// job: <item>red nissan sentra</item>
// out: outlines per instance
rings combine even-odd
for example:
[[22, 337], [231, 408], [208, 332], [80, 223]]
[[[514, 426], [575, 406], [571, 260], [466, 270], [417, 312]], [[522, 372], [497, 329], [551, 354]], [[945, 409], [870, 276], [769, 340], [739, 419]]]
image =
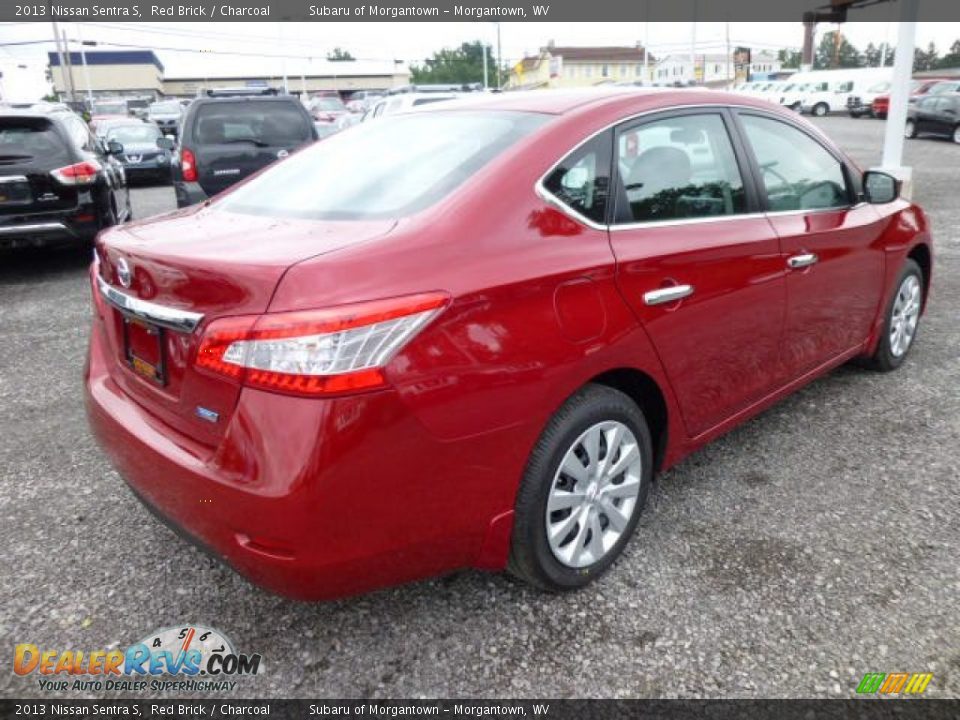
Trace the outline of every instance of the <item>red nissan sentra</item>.
[[861, 171], [820, 132], [790, 111], [737, 96], [701, 91], [651, 92], [624, 89], [607, 92], [533, 92], [458, 102], [363, 124], [307, 148], [199, 207], [102, 232], [91, 272], [95, 308], [86, 380], [90, 422], [104, 448], [144, 503], [261, 586], [299, 598], [330, 598], [467, 567], [505, 569], [547, 591], [581, 587], [608, 568], [631, 538], [656, 473], [832, 368], [855, 358], [884, 372], [899, 367], [913, 343], [931, 279], [931, 236], [922, 209], [899, 197], [899, 183], [888, 174]]

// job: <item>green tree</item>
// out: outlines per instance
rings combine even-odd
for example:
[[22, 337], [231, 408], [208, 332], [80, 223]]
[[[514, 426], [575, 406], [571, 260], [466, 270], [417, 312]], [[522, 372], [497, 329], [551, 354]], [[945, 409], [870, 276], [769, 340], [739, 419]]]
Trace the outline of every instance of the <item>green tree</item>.
[[944, 69], [951, 68], [960, 68], [960, 38], [952, 44], [948, 53], [939, 59], [938, 68]]
[[801, 53], [799, 50], [787, 49], [782, 49], [778, 51], [778, 60], [783, 68], [799, 68], [801, 61]]
[[354, 61], [355, 59], [349, 51], [343, 50], [336, 46], [327, 56], [327, 60], [335, 62], [346, 61]]
[[913, 71], [920, 71], [936, 69], [938, 66], [939, 54], [934, 43], [930, 42], [926, 51], [916, 48], [914, 54], [914, 62]]
[[[411, 65], [411, 81], [416, 84], [445, 83], [455, 84], [483, 82], [483, 45], [479, 40], [468, 43], [464, 43], [458, 48], [446, 48], [434, 53], [432, 57], [424, 60], [423, 65]], [[496, 84], [496, 66], [495, 55], [489, 45], [487, 51], [488, 80], [491, 86]], [[502, 74], [502, 79], [506, 80], [506, 74]]]
[[814, 65], [815, 69], [844, 68], [854, 68], [863, 66], [863, 57], [857, 49], [842, 34], [839, 40], [839, 49], [836, 44], [838, 40], [836, 31], [831, 31], [824, 34], [816, 51]]

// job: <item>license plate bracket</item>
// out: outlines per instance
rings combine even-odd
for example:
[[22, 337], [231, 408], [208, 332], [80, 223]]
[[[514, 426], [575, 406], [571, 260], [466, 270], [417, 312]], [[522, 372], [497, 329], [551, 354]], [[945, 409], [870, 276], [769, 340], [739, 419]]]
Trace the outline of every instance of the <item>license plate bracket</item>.
[[167, 376], [164, 347], [165, 333], [163, 328], [155, 326], [124, 316], [123, 321], [123, 332], [124, 354], [127, 363], [136, 374], [162, 387], [167, 384]]

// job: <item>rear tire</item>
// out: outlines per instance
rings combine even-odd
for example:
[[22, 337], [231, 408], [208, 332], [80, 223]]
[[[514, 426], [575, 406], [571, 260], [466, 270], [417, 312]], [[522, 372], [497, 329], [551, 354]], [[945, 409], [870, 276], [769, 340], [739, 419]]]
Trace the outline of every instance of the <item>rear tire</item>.
[[952, 136], [953, 142], [960, 145], [960, 125], [957, 125], [954, 129]]
[[511, 550], [507, 569], [512, 575], [537, 588], [552, 592], [575, 589], [585, 586], [611, 566], [632, 536], [646, 500], [652, 479], [652, 447], [649, 429], [641, 410], [626, 394], [606, 386], [589, 384], [570, 397], [551, 419], [531, 453], [517, 496]]
[[915, 121], [907, 119], [904, 129], [904, 137], [910, 139], [915, 138], [917, 134]]
[[921, 268], [914, 260], [908, 258], [896, 280], [896, 290], [885, 311], [885, 317], [881, 336], [874, 354], [862, 363], [865, 367], [882, 372], [889, 372], [896, 369], [902, 365], [914, 343], [919, 327], [920, 314], [924, 295], [925, 281]]

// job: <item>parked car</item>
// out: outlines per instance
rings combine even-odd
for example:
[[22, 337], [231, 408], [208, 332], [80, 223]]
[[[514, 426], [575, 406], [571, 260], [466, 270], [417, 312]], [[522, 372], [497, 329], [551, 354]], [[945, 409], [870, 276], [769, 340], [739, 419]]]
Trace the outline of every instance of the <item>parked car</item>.
[[396, 114], [427, 105], [452, 100], [463, 97], [460, 93], [452, 93], [431, 92], [427, 93], [406, 93], [387, 96], [377, 101], [362, 117], [362, 121], [369, 121], [383, 116]]
[[[927, 80], [911, 80], [909, 102], [911, 103], [928, 93], [930, 89], [940, 81], [940, 79], [931, 79]], [[890, 98], [889, 94], [882, 94], [873, 99], [872, 105], [872, 110], [874, 117], [885, 119], [888, 113]]]
[[930, 93], [919, 99], [909, 107], [904, 133], [906, 138], [914, 138], [920, 135], [931, 134], [950, 138], [956, 143], [960, 144], [960, 93]]
[[849, 116], [855, 119], [865, 116], [875, 117], [873, 108], [873, 104], [876, 98], [889, 92], [891, 85], [891, 81], [882, 81], [877, 83], [871, 84], [863, 92], [859, 92], [855, 89], [847, 98], [847, 109]]
[[125, 99], [98, 99], [91, 104], [89, 125], [91, 130], [98, 134], [103, 135], [100, 131], [100, 125], [105, 122], [118, 119], [128, 119], [130, 116]]
[[129, 199], [123, 168], [114, 157], [124, 149], [115, 145], [108, 151], [97, 141], [81, 118], [69, 110], [56, 108], [49, 110], [42, 108], [0, 108], [0, 247], [90, 243], [100, 229], [126, 221], [131, 216]]
[[169, 147], [161, 147], [158, 143], [164, 136], [160, 129], [153, 123], [131, 120], [124, 123], [110, 124], [105, 136], [107, 143], [115, 142], [120, 144], [124, 151], [117, 156], [122, 164], [128, 179], [149, 180], [169, 183], [171, 179], [171, 171], [170, 166], [172, 153]]
[[310, 116], [298, 99], [288, 95], [262, 94], [243, 96], [232, 92], [225, 96], [204, 97], [194, 100], [186, 111], [182, 122], [179, 149], [172, 166], [173, 181], [178, 207], [184, 207], [208, 199], [303, 145], [317, 139], [318, 135]]
[[901, 366], [914, 343], [931, 278], [931, 236], [924, 211], [899, 195], [899, 182], [883, 172], [863, 172], [813, 125], [780, 106], [714, 91], [652, 91], [532, 91], [430, 106], [353, 128], [303, 150], [198, 209], [100, 235], [91, 276], [95, 305], [85, 383], [91, 426], [124, 478], [147, 505], [255, 581], [280, 593], [322, 599], [468, 567], [508, 570], [537, 587], [555, 591], [582, 587], [607, 569], [622, 552], [641, 516], [653, 475], [828, 371], [854, 358], [885, 372]]
[[147, 111], [147, 119], [157, 125], [164, 134], [177, 136], [180, 122], [183, 114], [184, 109], [179, 100], [164, 100], [150, 105]]

